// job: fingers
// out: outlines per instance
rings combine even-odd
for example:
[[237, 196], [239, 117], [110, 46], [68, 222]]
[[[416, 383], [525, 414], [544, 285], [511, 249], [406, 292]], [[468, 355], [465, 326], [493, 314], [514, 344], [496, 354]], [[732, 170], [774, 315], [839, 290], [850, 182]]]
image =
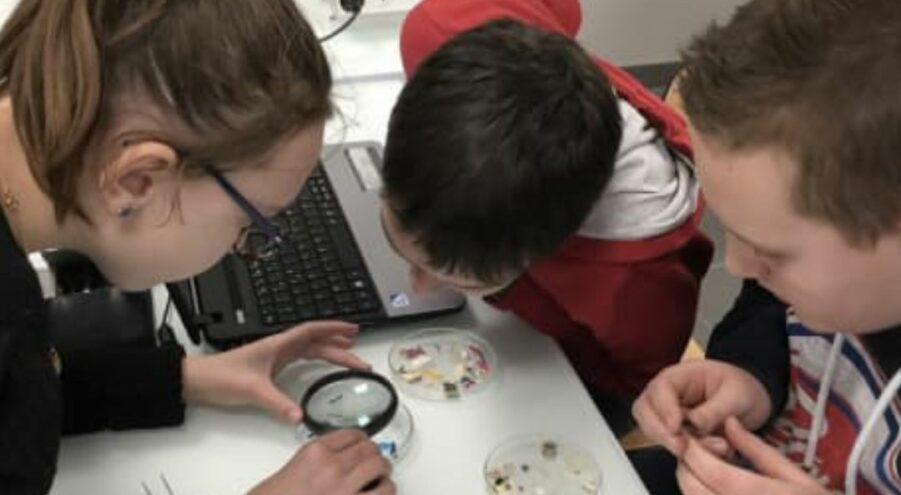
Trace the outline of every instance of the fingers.
[[311, 357], [322, 359], [336, 365], [355, 369], [370, 370], [371, 365], [354, 354], [344, 349], [333, 347], [319, 347], [311, 350]]
[[659, 414], [647, 396], [643, 395], [638, 398], [633, 405], [632, 414], [641, 429], [651, 440], [660, 444], [674, 455], [678, 457], [684, 448], [684, 440], [669, 430], [663, 420], [667, 416]]
[[371, 458], [381, 457], [381, 453], [377, 445], [371, 441], [361, 441], [345, 448], [342, 453], [340, 464], [343, 471], [348, 472], [352, 471], [355, 466]]
[[[734, 495], [759, 495], [763, 493], [785, 493], [785, 483], [779, 480], [757, 474], [735, 466], [717, 457], [702, 446], [697, 440], [689, 439], [681, 462], [691, 474], [702, 485], [715, 493]], [[692, 490], [699, 490], [697, 486], [692, 486]], [[695, 493], [705, 493], [700, 490]], [[786, 458], [784, 462], [790, 462]], [[691, 480], [687, 480], [690, 485]]]
[[281, 345], [285, 345], [289, 347], [296, 345], [303, 345], [318, 340], [330, 337], [340, 336], [351, 338], [357, 334], [359, 329], [358, 325], [346, 322], [331, 320], [324, 321], [314, 321], [301, 324], [281, 333], [276, 337], [280, 339]]
[[[335, 460], [338, 472], [342, 473], [348, 487], [352, 488], [354, 493], [360, 492], [375, 494], [394, 494], [394, 486], [389, 479], [392, 467], [390, 463], [381, 453], [378, 447], [361, 430], [340, 430], [323, 436], [318, 440], [323, 446], [338, 454]], [[377, 480], [381, 482], [369, 490], [363, 491], [363, 488]]]
[[267, 381], [261, 381], [258, 387], [253, 390], [253, 399], [256, 405], [267, 411], [276, 418], [290, 424], [296, 424], [302, 419], [302, 411], [300, 405], [295, 401], [286, 395], [271, 382]]
[[703, 447], [716, 456], [722, 459], [727, 460], [732, 458], [734, 452], [730, 445], [724, 438], [716, 436], [706, 436], [698, 440]]
[[798, 466], [784, 456], [777, 450], [752, 433], [746, 430], [737, 419], [731, 417], [726, 420], [725, 431], [726, 437], [736, 451], [746, 459], [761, 473], [773, 478], [803, 485], [819, 486], [816, 482]]
[[320, 437], [318, 441], [324, 446], [334, 451], [341, 451], [357, 443], [370, 440], [363, 431], [354, 429], [348, 429], [328, 433]]
[[709, 489], [699, 480], [694, 475], [685, 465], [680, 463], [676, 471], [676, 478], [683, 495], [713, 495], [716, 493]]
[[704, 402], [686, 413], [687, 420], [700, 434], [705, 435], [712, 433], [718, 430], [729, 415], [734, 413], [734, 406], [735, 398], [721, 390], [717, 390]]
[[341, 336], [335, 336], [327, 339], [324, 344], [347, 349], [352, 348], [355, 342], [353, 338]]
[[633, 415], [646, 435], [660, 443], [671, 452], [678, 457], [684, 448], [684, 441], [680, 433], [682, 424], [684, 419], [683, 408], [680, 398], [681, 391], [687, 387], [686, 376], [692, 374], [689, 370], [680, 364], [663, 371], [649, 384], [633, 406]]
[[389, 478], [391, 473], [391, 465], [389, 461], [380, 454], [369, 457], [357, 465], [349, 474], [348, 482], [350, 486], [359, 491], [360, 491], [375, 480], [383, 480], [372, 489], [378, 489], [379, 485]]
[[358, 325], [335, 321], [318, 321], [300, 325], [273, 337], [274, 354], [276, 358], [273, 371], [277, 372], [290, 363], [302, 357], [316, 357], [316, 349], [323, 347], [333, 347], [343, 349], [347, 349], [353, 346], [354, 338], [358, 332]]

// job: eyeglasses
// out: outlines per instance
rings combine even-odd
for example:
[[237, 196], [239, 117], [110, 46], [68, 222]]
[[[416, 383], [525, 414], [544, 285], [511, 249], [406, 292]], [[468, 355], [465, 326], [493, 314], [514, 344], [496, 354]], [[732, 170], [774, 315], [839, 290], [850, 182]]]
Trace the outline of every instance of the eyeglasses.
[[233, 247], [234, 253], [249, 261], [264, 260], [270, 258], [278, 251], [279, 245], [284, 241], [279, 227], [264, 216], [218, 171], [208, 164], [205, 169], [216, 181], [230, 198], [236, 203], [251, 220], [251, 225], [243, 228]]

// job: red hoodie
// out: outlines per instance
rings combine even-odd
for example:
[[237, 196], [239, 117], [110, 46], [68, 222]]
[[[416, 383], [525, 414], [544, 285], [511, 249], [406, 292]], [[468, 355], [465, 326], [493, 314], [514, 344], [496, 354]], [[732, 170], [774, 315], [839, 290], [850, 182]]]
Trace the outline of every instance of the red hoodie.
[[[700, 205], [691, 218], [678, 228], [657, 236], [637, 241], [600, 240], [572, 235], [555, 254], [533, 264], [502, 296], [488, 299], [496, 307], [514, 312], [537, 329], [556, 338], [591, 392], [631, 395], [637, 393], [661, 369], [678, 361], [690, 337], [694, 324], [701, 279], [709, 267], [713, 246], [697, 228], [704, 208]], [[406, 18], [400, 36], [403, 63], [408, 77], [424, 59], [454, 35], [494, 19], [511, 18], [574, 38], [581, 24], [581, 10], [578, 0], [423, 0]], [[620, 98], [632, 105], [655, 127], [673, 150], [687, 157], [691, 156], [690, 140], [684, 121], [628, 73], [596, 57], [599, 68], [607, 75]]]

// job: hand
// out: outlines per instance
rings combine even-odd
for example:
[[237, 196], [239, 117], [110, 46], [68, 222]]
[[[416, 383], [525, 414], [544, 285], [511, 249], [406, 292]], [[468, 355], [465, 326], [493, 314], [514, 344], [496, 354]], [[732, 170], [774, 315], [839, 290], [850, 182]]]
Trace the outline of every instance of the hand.
[[189, 356], [183, 362], [183, 396], [187, 402], [224, 406], [256, 405], [285, 421], [297, 424], [303, 415], [299, 404], [279, 390], [271, 379], [285, 367], [300, 358], [313, 359], [323, 359], [337, 365], [368, 370], [369, 365], [348, 351], [358, 330], [356, 325], [333, 321], [322, 321], [303, 324], [292, 329], [224, 353], [206, 356]]
[[729, 418], [725, 424], [726, 441], [741, 455], [753, 465], [757, 472], [753, 472], [733, 465], [711, 453], [696, 440], [690, 439], [676, 472], [677, 479], [684, 495], [712, 495], [716, 494], [741, 495], [828, 495], [829, 491], [779, 452], [748, 431], [734, 418]]
[[772, 407], [770, 399], [762, 384], [749, 373], [731, 364], [710, 360], [681, 363], [663, 370], [651, 381], [633, 405], [633, 415], [641, 428], [650, 439], [659, 443], [679, 458], [686, 446], [687, 436], [684, 428], [686, 424], [692, 431], [691, 436], [705, 436], [719, 431], [727, 417], [736, 416], [748, 429], [760, 428], [769, 416]]
[[[279, 471], [252, 490], [249, 495], [354, 495], [361, 493], [372, 495], [393, 495], [397, 492], [390, 478], [391, 465], [380, 453], [378, 448], [359, 430], [343, 430], [330, 433], [306, 445]], [[374, 488], [362, 490], [376, 480], [380, 480]]]

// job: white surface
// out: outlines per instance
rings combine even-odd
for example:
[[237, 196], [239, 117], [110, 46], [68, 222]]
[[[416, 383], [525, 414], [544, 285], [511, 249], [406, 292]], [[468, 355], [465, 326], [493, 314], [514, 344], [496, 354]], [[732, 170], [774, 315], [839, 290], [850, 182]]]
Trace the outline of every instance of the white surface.
[[[546, 432], [573, 439], [598, 458], [602, 468], [604, 494], [646, 493], [625, 456], [556, 343], [510, 316], [495, 311], [476, 300], [463, 313], [400, 328], [374, 330], [359, 337], [357, 352], [383, 374], [389, 375], [387, 357], [391, 344], [408, 330], [443, 325], [473, 330], [492, 343], [499, 357], [499, 377], [486, 391], [457, 404], [428, 402], [401, 395], [414, 417], [415, 429], [412, 449], [394, 471], [400, 495], [473, 495], [486, 493], [482, 475], [483, 464], [489, 452], [504, 439], [514, 435]], [[64, 440], [53, 495], [111, 494], [142, 494], [141, 481], [149, 482], [155, 493], [163, 493], [158, 473], [164, 473], [178, 495], [226, 495], [243, 493], [285, 463], [298, 446], [293, 427], [279, 423], [257, 411], [225, 411], [202, 408], [189, 408], [183, 427], [143, 432], [104, 433]], [[388, 112], [403, 82], [397, 78], [337, 88], [339, 106], [346, 117], [344, 124], [337, 120], [328, 125], [328, 141], [344, 139], [383, 139]], [[295, 396], [300, 397], [302, 386], [294, 369], [279, 381]], [[175, 325], [182, 342], [187, 342], [180, 324]], [[156, 297], [158, 315], [165, 298]], [[201, 350], [188, 345], [189, 353]]]
[[[510, 436], [545, 432], [572, 439], [598, 459], [603, 476], [601, 493], [622, 495], [647, 493], [563, 355], [551, 339], [529, 329], [513, 317], [494, 311], [476, 300], [463, 313], [410, 326], [373, 330], [360, 336], [356, 351], [382, 373], [388, 375], [387, 354], [391, 344], [409, 330], [426, 326], [445, 325], [474, 330], [492, 343], [498, 353], [501, 375], [488, 391], [458, 403], [428, 402], [400, 395], [414, 417], [415, 429], [413, 444], [405, 459], [395, 467], [394, 476], [400, 495], [474, 495], [487, 493], [482, 476], [484, 461], [495, 446]], [[245, 493], [250, 487], [283, 465], [299, 445], [293, 429], [255, 411], [225, 411], [190, 407], [183, 427], [144, 432], [106, 433], [64, 440], [53, 495], [109, 494], [142, 494], [141, 481], [146, 481], [156, 493], [163, 493], [158, 473], [164, 473], [177, 495], [224, 495]], [[297, 377], [302, 367], [287, 371], [279, 381], [295, 398], [301, 395], [302, 385]]]
[[[367, 0], [360, 16], [349, 28], [323, 45], [334, 71], [337, 81], [353, 79], [377, 77], [381, 75], [402, 72], [398, 41], [400, 26], [405, 14], [418, 0]], [[313, 26], [318, 36], [322, 37], [332, 32], [347, 20], [349, 15], [337, 7], [339, 0], [295, 0]]]
[[[593, 51], [620, 65], [644, 64], [677, 60], [678, 50], [686, 44], [692, 35], [699, 32], [711, 21], [727, 19], [735, 7], [747, 0], [582, 0], [584, 20], [579, 39]], [[397, 33], [403, 14], [418, 0], [367, 0], [368, 4], [356, 25], [330, 43], [328, 50], [333, 61], [340, 64], [339, 77], [377, 74], [396, 70], [401, 66], [395, 37], [383, 36], [389, 33]], [[323, 31], [334, 26], [338, 19], [328, 19], [332, 12], [325, 0], [296, 0], [315, 22], [317, 28]], [[0, 0], [0, 22], [4, 21], [17, 2], [16, 0]]]
[[678, 52], [688, 43], [692, 36], [703, 31], [711, 21], [727, 21], [736, 7], [747, 2], [746, 0], [582, 0], [583, 24], [577, 39], [593, 52], [621, 66], [678, 61]]

